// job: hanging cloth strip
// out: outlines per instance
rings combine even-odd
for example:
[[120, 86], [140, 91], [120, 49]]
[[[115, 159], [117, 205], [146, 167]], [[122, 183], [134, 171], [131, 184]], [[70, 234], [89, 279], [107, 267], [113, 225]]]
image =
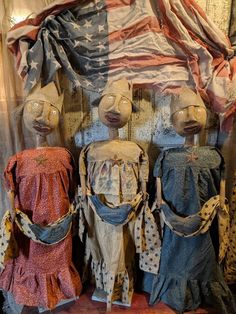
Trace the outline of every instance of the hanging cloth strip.
[[224, 259], [229, 243], [229, 209], [226, 203], [222, 209], [220, 206], [219, 194], [211, 198], [204, 204], [199, 212], [195, 214], [186, 217], [182, 217], [178, 215], [172, 211], [168, 204], [162, 204], [160, 208], [161, 212], [161, 216], [165, 224], [176, 234], [182, 237], [190, 237], [197, 236], [201, 234], [206, 233], [209, 229], [215, 216], [217, 215], [218, 221], [219, 243], [219, 254], [218, 258], [219, 264]]
[[4, 269], [5, 268], [4, 263], [9, 260], [18, 256], [18, 247], [14, 237], [14, 233], [12, 232], [13, 228], [13, 224], [11, 218], [10, 212], [11, 211], [7, 210], [4, 215], [1, 222], [0, 233], [0, 268]]
[[58, 243], [65, 239], [71, 230], [72, 222], [73, 215], [75, 212], [74, 206], [71, 204], [67, 213], [60, 218], [54, 222], [44, 226], [38, 224], [32, 223], [32, 222], [27, 215], [18, 209], [15, 210], [16, 214], [15, 221], [20, 230], [29, 238], [34, 241], [46, 245], [53, 245]]

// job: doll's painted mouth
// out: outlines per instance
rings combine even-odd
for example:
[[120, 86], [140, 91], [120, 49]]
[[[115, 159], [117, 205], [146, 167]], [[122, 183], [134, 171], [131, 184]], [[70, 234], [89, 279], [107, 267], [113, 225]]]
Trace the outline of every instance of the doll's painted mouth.
[[51, 128], [49, 126], [43, 125], [39, 123], [34, 123], [33, 126], [34, 129], [39, 132], [43, 133], [47, 133], [51, 131]]
[[120, 115], [118, 114], [111, 113], [107, 113], [105, 116], [106, 120], [111, 123], [119, 123], [120, 121]]
[[187, 133], [197, 133], [201, 130], [201, 126], [198, 124], [192, 124], [194, 125], [189, 125], [185, 127], [184, 126], [184, 131]]

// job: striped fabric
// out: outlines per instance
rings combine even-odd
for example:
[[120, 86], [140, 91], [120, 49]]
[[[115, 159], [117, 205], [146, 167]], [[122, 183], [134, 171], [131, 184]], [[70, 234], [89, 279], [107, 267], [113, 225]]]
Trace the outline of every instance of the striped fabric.
[[67, 0], [57, 0], [34, 17], [17, 24], [9, 31], [7, 39], [8, 46], [15, 56], [17, 70], [25, 82], [25, 87], [28, 92], [42, 76], [45, 84], [54, 79], [56, 71], [61, 68], [76, 87], [80, 86], [89, 90], [101, 92], [108, 80], [115, 80], [124, 77], [132, 81], [136, 87], [142, 86], [155, 88], [159, 93], [177, 92], [180, 86], [187, 86], [198, 91], [213, 110], [220, 115], [222, 128], [229, 131], [232, 127], [233, 119], [236, 108], [236, 63], [230, 43], [226, 37], [207, 17], [197, 4], [192, 0], [95, 0], [91, 1]]

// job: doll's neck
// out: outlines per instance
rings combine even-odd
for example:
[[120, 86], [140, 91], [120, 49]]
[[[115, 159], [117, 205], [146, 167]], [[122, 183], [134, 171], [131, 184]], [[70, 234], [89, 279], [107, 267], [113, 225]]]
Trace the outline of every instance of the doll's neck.
[[196, 144], [196, 136], [193, 134], [190, 135], [185, 137], [185, 141], [184, 146], [195, 146]]
[[48, 145], [48, 144], [46, 136], [42, 136], [38, 134], [36, 136], [36, 148], [38, 148], [47, 147]]
[[110, 140], [119, 139], [119, 133], [118, 129], [114, 128], [109, 128], [108, 132], [109, 130], [109, 138]]

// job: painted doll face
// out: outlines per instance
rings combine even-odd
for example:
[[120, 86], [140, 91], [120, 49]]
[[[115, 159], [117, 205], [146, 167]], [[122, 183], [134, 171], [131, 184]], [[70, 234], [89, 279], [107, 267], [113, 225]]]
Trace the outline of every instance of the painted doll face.
[[99, 104], [98, 111], [99, 117], [102, 123], [108, 127], [111, 128], [117, 128], [115, 129], [121, 128], [127, 123], [130, 117], [132, 110], [132, 106], [131, 101], [127, 98], [119, 94], [114, 94], [110, 93], [112, 94], [107, 94], [103, 96]]
[[186, 107], [179, 110], [175, 112], [172, 116], [172, 122], [176, 132], [180, 135], [184, 137], [190, 135], [196, 134], [200, 132], [205, 126], [207, 117], [206, 110], [204, 107], [191, 105], [191, 106]]
[[53, 106], [49, 103], [44, 101], [35, 101], [31, 100], [26, 103], [24, 107], [23, 117], [25, 125], [26, 125], [27, 129], [36, 134], [43, 136], [45, 136], [49, 134], [58, 126], [59, 120], [59, 116], [60, 114], [58, 109]]

